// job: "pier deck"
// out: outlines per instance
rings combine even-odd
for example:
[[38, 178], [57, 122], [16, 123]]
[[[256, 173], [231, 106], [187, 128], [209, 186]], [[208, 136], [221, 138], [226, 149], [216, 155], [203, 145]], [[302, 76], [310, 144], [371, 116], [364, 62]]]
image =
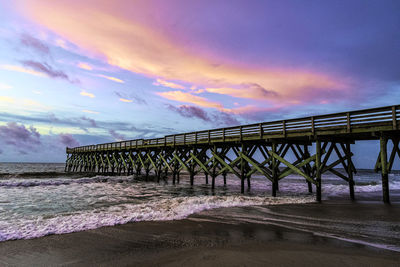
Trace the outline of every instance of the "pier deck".
[[[351, 144], [361, 140], [379, 140], [379, 152], [374, 170], [381, 172], [382, 180], [383, 202], [390, 203], [388, 175], [391, 171], [396, 157], [400, 158], [399, 140], [400, 136], [400, 105], [384, 107], [269, 122], [170, 135], [161, 138], [139, 139], [71, 148], [67, 148], [66, 172], [90, 172], [128, 174], [140, 174], [143, 169], [147, 178], [152, 171], [157, 176], [157, 180], [167, 179], [169, 171], [172, 175], [172, 183], [179, 182], [179, 174], [184, 169], [190, 174], [190, 182], [193, 186], [194, 177], [201, 172], [205, 174], [205, 183], [211, 178], [211, 188], [215, 187], [215, 177], [222, 175], [226, 184], [226, 173], [232, 173], [241, 179], [241, 192], [244, 192], [246, 183], [249, 190], [251, 186], [251, 176], [256, 172], [265, 176], [272, 184], [272, 195], [276, 196], [280, 180], [294, 173], [304, 177], [310, 192], [316, 187], [316, 199], [321, 202], [322, 173], [330, 172], [349, 183], [350, 198], [355, 199], [353, 175], [356, 171], [352, 158]], [[392, 150], [388, 153], [388, 141], [393, 143]], [[337, 171], [336, 167], [342, 167], [344, 172]], [[315, 153], [310, 155], [311, 150]]]

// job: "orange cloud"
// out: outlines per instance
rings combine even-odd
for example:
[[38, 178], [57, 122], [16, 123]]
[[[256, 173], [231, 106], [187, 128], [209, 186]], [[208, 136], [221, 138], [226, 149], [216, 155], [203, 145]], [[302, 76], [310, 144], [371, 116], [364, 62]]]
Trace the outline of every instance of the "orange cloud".
[[[54, 1], [21, 1], [19, 7], [28, 16], [40, 24], [54, 31], [63, 38], [75, 44], [92, 56], [107, 59], [108, 63], [133, 72], [156, 78], [163, 82], [167, 80], [179, 81], [207, 88], [209, 92], [243, 98], [290, 104], [297, 101], [311, 101], [325, 92], [343, 92], [349, 87], [345, 78], [305, 69], [280, 68], [268, 66], [249, 66], [237, 65], [213, 58], [209, 58], [186, 50], [182, 45], [162, 34], [162, 30], [151, 26], [142, 16], [137, 16], [120, 9], [127, 2], [119, 1], [82, 1], [78, 2], [66, 0]], [[141, 12], [145, 2], [137, 5], [133, 12]], [[248, 85], [257, 85], [260, 89], [254, 88]], [[184, 89], [175, 85], [174, 89]], [[165, 83], [157, 82], [166, 87]], [[172, 96], [177, 98], [177, 92]], [[140, 21], [134, 18], [140, 17]]]
[[81, 90], [80, 95], [85, 96], [92, 98], [96, 97], [95, 96], [94, 94], [86, 92], [87, 91], [82, 91]]
[[0, 102], [4, 102], [11, 103], [11, 104], [15, 102], [15, 99], [10, 97], [4, 96], [0, 96]]
[[94, 69], [88, 64], [83, 62], [79, 62], [77, 66], [82, 69], [88, 70], [90, 71]]
[[258, 100], [268, 100], [272, 98], [273, 97], [277, 97], [278, 95], [279, 94], [274, 91], [268, 90], [264, 88], [257, 84], [244, 84], [246, 85], [242, 85], [238, 88], [206, 88], [205, 90], [208, 92], [220, 94], [228, 95], [240, 98], [246, 98]]
[[134, 101], [133, 100], [121, 98], [118, 99], [122, 102], [130, 103]]
[[25, 73], [33, 75], [42, 77], [46, 77], [46, 75], [44, 73], [37, 71], [22, 67], [23, 66], [9, 65], [0, 65], [0, 67], [1, 69], [13, 71]]
[[203, 107], [214, 108], [219, 109], [223, 109], [223, 107], [221, 103], [210, 101], [203, 97], [192, 95], [192, 94], [180, 91], [170, 91], [168, 92], [162, 92], [156, 93], [159, 95], [165, 98], [170, 100], [188, 103], [194, 104]]
[[82, 112], [93, 114], [99, 114], [99, 112], [90, 110], [82, 110]]
[[157, 79], [156, 82], [153, 83], [153, 85], [169, 87], [169, 88], [178, 89], [185, 89], [185, 87], [181, 85], [171, 82], [160, 79]]
[[100, 77], [116, 82], [120, 83], [124, 83], [124, 81], [120, 79], [113, 77], [100, 74], [95, 75], [99, 77]]

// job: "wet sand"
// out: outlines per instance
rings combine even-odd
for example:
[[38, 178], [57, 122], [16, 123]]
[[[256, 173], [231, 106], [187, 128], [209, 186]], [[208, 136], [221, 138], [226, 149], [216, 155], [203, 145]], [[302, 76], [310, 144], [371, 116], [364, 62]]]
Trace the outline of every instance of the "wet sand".
[[[341, 218], [347, 220], [369, 218], [394, 225], [400, 222], [400, 205], [386, 206], [382, 204], [363, 204], [346, 201], [340, 202], [327, 202], [323, 204], [289, 205], [261, 207], [222, 208], [203, 212], [178, 221], [140, 222], [62, 235], [53, 235], [35, 239], [10, 241], [0, 243], [0, 265], [21, 266], [52, 266], [56, 265], [71, 266], [215, 266], [400, 266], [400, 253], [392, 251], [320, 236], [308, 231], [300, 231], [271, 224], [254, 222], [255, 216], [262, 215], [262, 210], [267, 209], [274, 213], [290, 214], [294, 216], [311, 216], [323, 219]], [[251, 220], [235, 219], [237, 215], [246, 216], [247, 211]]]

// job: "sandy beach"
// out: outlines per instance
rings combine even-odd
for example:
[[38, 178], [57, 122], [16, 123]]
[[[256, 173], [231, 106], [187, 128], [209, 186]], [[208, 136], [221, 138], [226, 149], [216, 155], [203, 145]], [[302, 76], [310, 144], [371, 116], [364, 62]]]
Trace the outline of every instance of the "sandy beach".
[[[287, 224], [283, 227], [277, 226], [277, 222], [265, 223], [253, 221], [255, 215], [260, 216], [265, 209], [272, 213], [280, 213], [293, 216], [309, 216], [323, 220], [338, 218], [350, 222], [355, 218], [368, 220], [372, 218], [382, 223], [388, 223], [398, 228], [400, 208], [397, 204], [389, 206], [378, 203], [354, 203], [347, 201], [335, 202], [329, 201], [322, 204], [283, 205], [279, 206], [221, 208], [202, 212], [183, 220], [169, 221], [139, 222], [62, 235], [52, 235], [34, 239], [9, 241], [0, 243], [0, 265], [9, 266], [52, 266], [56, 265], [71, 266], [211, 266], [399, 266], [400, 253], [367, 245], [321, 236], [310, 231], [301, 231], [294, 229], [289, 229]], [[249, 213], [249, 221], [235, 220], [235, 214], [244, 214]]]

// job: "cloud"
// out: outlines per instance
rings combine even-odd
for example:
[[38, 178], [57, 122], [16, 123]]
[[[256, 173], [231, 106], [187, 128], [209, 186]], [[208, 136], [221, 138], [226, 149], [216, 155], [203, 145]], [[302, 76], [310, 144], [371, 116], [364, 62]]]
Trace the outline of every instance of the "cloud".
[[218, 111], [214, 111], [209, 114], [204, 110], [200, 108], [195, 106], [183, 105], [176, 107], [171, 105], [167, 105], [168, 109], [175, 112], [184, 117], [189, 118], [198, 118], [206, 122], [210, 122], [214, 125], [220, 126], [224, 126], [239, 125], [240, 123], [234, 116], [234, 115], [229, 113]]
[[18, 124], [15, 122], [9, 122], [4, 126], [0, 126], [0, 135], [1, 139], [5, 144], [13, 146], [20, 151], [29, 151], [33, 149], [40, 144], [40, 135], [38, 131], [31, 125], [28, 129], [22, 124]]
[[79, 145], [79, 143], [76, 139], [75, 140], [71, 134], [59, 134], [59, 141], [64, 145], [71, 148], [80, 146]]
[[4, 102], [12, 104], [15, 103], [15, 99], [11, 97], [4, 96], [0, 96], [0, 102]]
[[[116, 7], [127, 3], [120, 1], [115, 3], [112, 8], [104, 2], [91, 3], [86, 1], [78, 3], [65, 0], [66, 1], [33, 1], [20, 6], [27, 16], [83, 49], [87, 52], [100, 58], [105, 58], [109, 64], [137, 73], [157, 79], [156, 84], [183, 90], [184, 86], [169, 81], [178, 81], [206, 88], [232, 88], [236, 90], [219, 90], [218, 94], [222, 93], [241, 98], [249, 98], [247, 90], [263, 97], [258, 100], [279, 104], [293, 105], [294, 101], [301, 101], [305, 103], [311, 103], [328, 92], [334, 92], [333, 96], [337, 99], [345, 99], [351, 92], [352, 81], [348, 76], [342, 77], [305, 64], [298, 65], [294, 68], [290, 62], [285, 65], [267, 64], [258, 65], [235, 62], [229, 58], [217, 57], [205, 49], [204, 54], [192, 49], [186, 49], [185, 45], [171, 37], [142, 16], [130, 15]], [[144, 4], [135, 10], [140, 15], [143, 8], [150, 8]], [[177, 93], [169, 93], [163, 95], [167, 97], [174, 98], [178, 97]], [[220, 105], [213, 103], [212, 107], [218, 109]], [[203, 97], [202, 106], [206, 107], [206, 102]], [[247, 86], [253, 84], [257, 87]]]
[[171, 82], [160, 79], [157, 79], [156, 82], [153, 83], [153, 85], [159, 86], [170, 87], [168, 88], [179, 89], [185, 89], [185, 87], [176, 83]]
[[129, 103], [133, 102], [133, 100], [121, 98], [118, 99], [122, 102]]
[[138, 104], [143, 104], [147, 105], [147, 103], [143, 98], [139, 97], [135, 94], [129, 93], [130, 94], [125, 94], [120, 92], [114, 91], [114, 93], [118, 96], [120, 101], [125, 102], [133, 102], [132, 99], [134, 99], [134, 102]]
[[90, 125], [92, 127], [97, 127], [96, 121], [93, 119], [83, 116], [79, 118], [82, 119], [80, 120], [87, 121]]
[[205, 121], [210, 121], [210, 119], [207, 114], [204, 110], [198, 107], [186, 105], [181, 105], [177, 107], [171, 105], [167, 105], [167, 108], [179, 114], [184, 117], [189, 117], [187, 118], [195, 117]]
[[104, 78], [118, 83], [124, 83], [124, 81], [120, 79], [113, 77], [100, 74], [96, 74], [95, 76]]
[[109, 134], [117, 141], [120, 141], [125, 140], [125, 136], [116, 132], [115, 130], [109, 130]]
[[38, 52], [45, 54], [49, 54], [50, 52], [50, 50], [48, 46], [38, 39], [31, 36], [31, 35], [25, 33], [20, 36], [20, 40], [23, 45], [27, 47], [31, 48]]
[[0, 83], [0, 89], [5, 89], [5, 90], [13, 88], [12, 86], [4, 83]]
[[248, 84], [244, 84], [240, 85], [238, 88], [206, 88], [205, 90], [208, 92], [220, 94], [233, 96], [234, 97], [243, 98], [247, 98], [257, 100], [270, 100], [271, 98], [278, 97], [278, 93], [264, 88], [258, 84], [254, 83], [250, 83]]
[[77, 83], [80, 81], [76, 80], [71, 80], [69, 76], [67, 74], [60, 70], [56, 70], [46, 63], [43, 63], [31, 60], [23, 60], [25, 61], [21, 61], [21, 62], [24, 66], [29, 68], [36, 72], [41, 73], [51, 78], [55, 78], [62, 79], [66, 80], [72, 83]]
[[93, 114], [99, 114], [99, 112], [90, 110], [85, 110], [87, 109], [81, 111], [83, 112]]
[[80, 92], [80, 95], [85, 96], [92, 98], [95, 98], [95, 95], [91, 93], [89, 93], [83, 90], [83, 91]]
[[21, 67], [23, 66], [9, 65], [0, 65], [0, 68], [6, 70], [14, 71], [18, 72], [25, 73], [33, 75], [42, 77], [46, 77], [46, 75], [44, 73], [34, 70], [27, 68]]
[[89, 71], [94, 69], [87, 63], [81, 62], [79, 62], [77, 66], [82, 69], [89, 70]]
[[219, 109], [223, 109], [223, 108], [222, 104], [217, 102], [211, 101], [203, 97], [193, 95], [189, 93], [178, 91], [169, 91], [167, 92], [158, 92], [157, 94], [165, 98], [170, 100], [188, 103], [195, 104], [202, 107], [214, 108]]
[[230, 114], [223, 112], [215, 112], [210, 116], [213, 118], [211, 118], [215, 125], [223, 126], [227, 126], [240, 125], [241, 123], [231, 114]]

